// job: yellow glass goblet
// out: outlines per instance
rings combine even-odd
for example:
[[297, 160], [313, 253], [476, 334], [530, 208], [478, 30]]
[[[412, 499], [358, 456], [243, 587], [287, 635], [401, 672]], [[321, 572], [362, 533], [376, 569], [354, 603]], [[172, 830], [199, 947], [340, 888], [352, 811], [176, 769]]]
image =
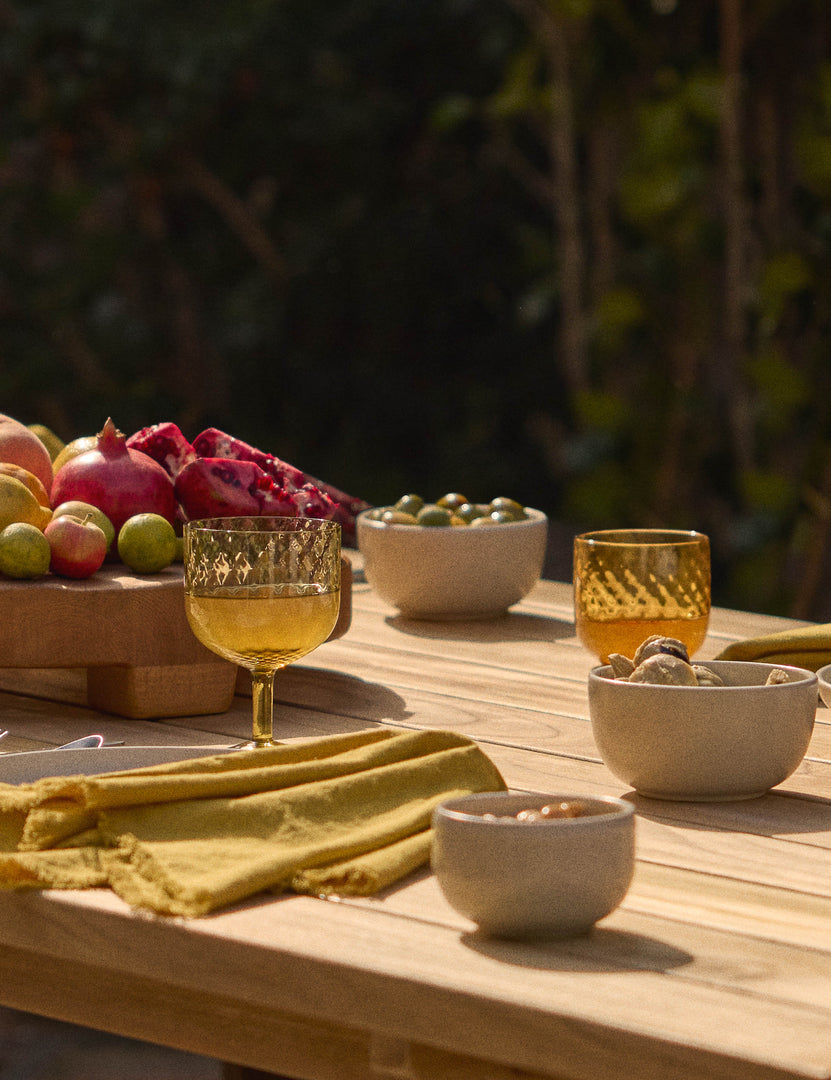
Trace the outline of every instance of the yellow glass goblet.
[[577, 636], [586, 648], [606, 663], [610, 653], [620, 653], [631, 658], [639, 644], [650, 635], [657, 634], [676, 638], [685, 644], [690, 656], [701, 647], [707, 632], [711, 599], [710, 545], [706, 535], [694, 531], [649, 529], [617, 529], [591, 532], [576, 536], [574, 542], [574, 601]]
[[203, 519], [184, 524], [185, 605], [188, 621], [196, 637], [210, 650], [252, 671], [253, 739], [248, 746], [256, 748], [276, 745], [273, 739], [273, 683], [275, 672], [313, 651], [329, 637], [337, 621], [340, 600], [341, 526], [323, 519], [279, 517], [238, 517]]

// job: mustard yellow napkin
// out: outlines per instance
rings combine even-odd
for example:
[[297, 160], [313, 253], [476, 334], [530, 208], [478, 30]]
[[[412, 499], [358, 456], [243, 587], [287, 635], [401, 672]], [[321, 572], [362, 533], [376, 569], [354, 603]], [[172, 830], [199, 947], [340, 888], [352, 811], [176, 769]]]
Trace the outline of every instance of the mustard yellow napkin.
[[263, 891], [369, 894], [401, 878], [429, 859], [432, 809], [444, 799], [472, 792], [506, 787], [496, 767], [471, 740], [447, 731], [394, 731], [380, 729], [95, 776], [50, 777], [22, 785], [0, 784], [0, 889], [110, 887], [128, 903], [164, 914], [198, 916]]
[[831, 662], [831, 623], [810, 625], [781, 631], [731, 644], [718, 655], [717, 659], [732, 660], [746, 660], [791, 665], [815, 671]]

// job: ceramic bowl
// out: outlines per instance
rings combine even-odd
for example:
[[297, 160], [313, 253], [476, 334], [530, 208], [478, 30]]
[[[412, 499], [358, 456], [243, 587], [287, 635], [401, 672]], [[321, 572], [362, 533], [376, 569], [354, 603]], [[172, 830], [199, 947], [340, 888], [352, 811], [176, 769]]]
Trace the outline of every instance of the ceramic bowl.
[[[655, 685], [613, 680], [610, 666], [595, 667], [589, 674], [588, 691], [591, 725], [598, 750], [608, 769], [642, 795], [671, 800], [698, 801], [727, 801], [758, 797], [790, 776], [802, 761], [810, 742], [817, 705], [817, 675], [806, 669], [753, 662], [713, 660], [701, 663], [722, 677], [724, 686], [692, 686]], [[764, 685], [774, 667], [787, 672], [787, 683]]]
[[820, 668], [817, 672], [819, 695], [826, 707], [831, 708], [831, 664]]
[[379, 596], [407, 617], [445, 620], [495, 617], [502, 614], [526, 595], [540, 578], [547, 545], [548, 518], [540, 511], [526, 507], [526, 520], [479, 528], [463, 527], [438, 527], [390, 524], [370, 519], [368, 510], [357, 517], [357, 543], [363, 556], [366, 579]]
[[[615, 798], [565, 794], [516, 794], [503, 792], [471, 795], [446, 801], [434, 811], [432, 866], [445, 897], [458, 912], [477, 924], [483, 934], [508, 938], [561, 938], [584, 933], [618, 906], [628, 890], [634, 871], [635, 818], [632, 804]], [[563, 804], [582, 809], [580, 815], [532, 821], [517, 820], [519, 811]]]

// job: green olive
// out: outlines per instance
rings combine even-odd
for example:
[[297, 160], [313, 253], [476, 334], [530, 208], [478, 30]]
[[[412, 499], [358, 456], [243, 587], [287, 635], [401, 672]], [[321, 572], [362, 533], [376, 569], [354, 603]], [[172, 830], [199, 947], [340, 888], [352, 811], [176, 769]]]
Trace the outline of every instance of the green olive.
[[499, 525], [500, 521], [492, 514], [487, 514], [483, 516], [476, 518], [470, 522], [470, 528], [485, 527], [493, 527]]
[[451, 510], [455, 510], [468, 503], [467, 498], [462, 494], [455, 492], [451, 492], [440, 497], [437, 501], [437, 505]]
[[394, 509], [416, 516], [424, 505], [424, 500], [419, 494], [407, 494], [399, 498], [394, 505]]
[[515, 500], [505, 497], [497, 497], [491, 501], [489, 508], [491, 513], [504, 513], [510, 515], [511, 520], [517, 521], [526, 519], [527, 515], [524, 507]]
[[414, 525], [418, 522], [415, 516], [396, 509], [392, 508], [386, 510], [383, 514], [381, 520], [387, 524], [410, 525]]
[[455, 514], [468, 524], [472, 523], [476, 519], [484, 516], [488, 513], [486, 509], [476, 504], [469, 503], [465, 503], [455, 510]]
[[451, 512], [447, 508], [439, 506], [436, 504], [426, 504], [416, 517], [417, 524], [424, 526], [449, 526], [451, 522]]
[[368, 520], [372, 520], [377, 521], [382, 519], [383, 514], [387, 511], [388, 507], [374, 507], [368, 511], [366, 516]]

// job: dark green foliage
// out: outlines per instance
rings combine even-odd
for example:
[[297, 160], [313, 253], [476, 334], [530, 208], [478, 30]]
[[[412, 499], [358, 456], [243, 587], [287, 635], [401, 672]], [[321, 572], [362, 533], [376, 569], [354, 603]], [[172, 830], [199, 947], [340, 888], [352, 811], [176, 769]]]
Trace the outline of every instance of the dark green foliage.
[[[473, 499], [510, 494], [545, 509], [568, 530], [608, 525], [661, 524], [702, 528], [712, 535], [719, 603], [831, 618], [824, 590], [831, 479], [829, 324], [831, 320], [831, 23], [824, 0], [770, 0], [763, 4], [602, 0], [249, 0], [205, 5], [113, 0], [11, 0], [0, 17], [0, 411], [54, 428], [65, 439], [97, 430], [109, 414], [123, 431], [172, 419], [190, 436], [215, 424], [377, 503], [407, 491], [465, 490]], [[733, 108], [724, 90], [738, 70], [741, 92]]]

